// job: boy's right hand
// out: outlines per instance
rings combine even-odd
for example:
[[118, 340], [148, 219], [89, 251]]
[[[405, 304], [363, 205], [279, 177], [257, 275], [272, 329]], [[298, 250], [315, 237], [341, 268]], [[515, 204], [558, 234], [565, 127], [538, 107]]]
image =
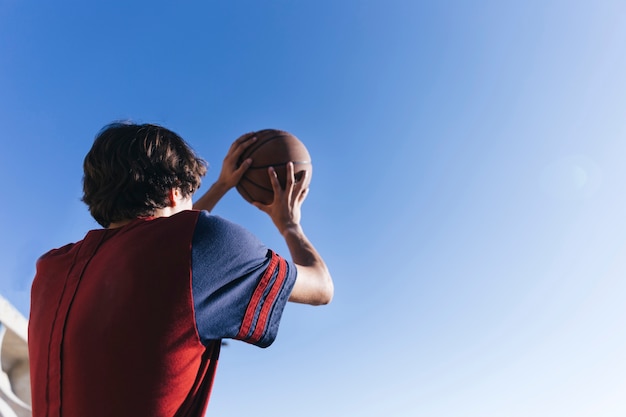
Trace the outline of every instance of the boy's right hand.
[[293, 228], [299, 228], [301, 219], [301, 207], [308, 193], [308, 183], [307, 172], [304, 170], [304, 176], [296, 183], [294, 163], [289, 162], [286, 167], [286, 182], [285, 189], [281, 188], [276, 172], [272, 166], [268, 170], [268, 174], [272, 185], [274, 196], [273, 203], [266, 205], [255, 201], [253, 205], [268, 214], [279, 231], [283, 236], [289, 230]]

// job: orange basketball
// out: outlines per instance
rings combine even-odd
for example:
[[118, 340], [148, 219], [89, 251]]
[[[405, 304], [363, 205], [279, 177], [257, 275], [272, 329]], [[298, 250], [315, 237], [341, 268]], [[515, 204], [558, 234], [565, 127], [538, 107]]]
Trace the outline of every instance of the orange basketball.
[[257, 141], [243, 152], [239, 160], [239, 164], [248, 158], [252, 158], [252, 164], [240, 181], [236, 188], [243, 198], [249, 202], [258, 202], [269, 205], [273, 200], [273, 191], [268, 171], [268, 167], [274, 167], [276, 171], [281, 187], [285, 188], [286, 180], [286, 166], [288, 162], [293, 162], [296, 182], [302, 179], [305, 171], [307, 171], [307, 182], [311, 180], [312, 168], [311, 158], [308, 151], [302, 142], [295, 136], [287, 132], [274, 129], [267, 129], [256, 132]]

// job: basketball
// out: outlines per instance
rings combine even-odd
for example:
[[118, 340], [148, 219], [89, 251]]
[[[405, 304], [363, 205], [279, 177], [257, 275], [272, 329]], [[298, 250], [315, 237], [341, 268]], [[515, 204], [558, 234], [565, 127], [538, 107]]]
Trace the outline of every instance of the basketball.
[[306, 170], [307, 174], [307, 182], [311, 180], [312, 168], [311, 158], [307, 149], [297, 137], [287, 132], [274, 129], [264, 129], [256, 132], [257, 141], [245, 150], [239, 159], [239, 165], [248, 158], [252, 158], [252, 164], [245, 173], [236, 188], [242, 197], [249, 202], [259, 202], [263, 204], [270, 204], [273, 200], [273, 191], [268, 171], [268, 167], [274, 167], [281, 186], [284, 190], [286, 182], [286, 164], [293, 161], [296, 182], [301, 181]]

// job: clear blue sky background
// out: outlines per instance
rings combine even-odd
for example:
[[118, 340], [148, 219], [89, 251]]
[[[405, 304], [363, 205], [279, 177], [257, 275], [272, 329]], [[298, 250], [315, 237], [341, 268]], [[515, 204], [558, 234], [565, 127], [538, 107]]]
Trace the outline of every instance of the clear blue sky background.
[[[290, 130], [306, 143], [315, 162], [312, 189], [304, 208], [304, 228], [327, 261], [337, 282], [334, 304], [322, 308], [288, 305], [277, 342], [266, 351], [233, 341], [223, 352], [209, 415], [337, 416], [522, 417], [624, 416], [626, 412], [626, 215], [626, 5], [620, 1], [359, 1], [349, 0], [321, 1], [87, 2], [0, 0], [0, 173], [3, 180], [0, 292], [27, 315], [29, 290], [37, 257], [47, 250], [81, 238], [87, 229], [98, 227], [81, 202], [82, 159], [100, 127], [118, 119], [160, 123], [183, 135], [212, 166], [201, 192], [215, 179], [229, 143], [242, 133], [268, 127]], [[248, 227], [272, 247], [287, 252], [269, 220], [232, 191], [214, 211]]]

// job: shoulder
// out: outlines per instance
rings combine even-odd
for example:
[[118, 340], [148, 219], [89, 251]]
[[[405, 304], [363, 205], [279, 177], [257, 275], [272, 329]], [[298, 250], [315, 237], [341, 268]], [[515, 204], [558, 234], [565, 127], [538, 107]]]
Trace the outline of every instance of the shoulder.
[[192, 211], [198, 215], [198, 226], [208, 228], [215, 230], [221, 230], [226, 231], [230, 229], [245, 229], [241, 226], [220, 216], [214, 215], [205, 210], [200, 211]]
[[68, 254], [70, 252], [82, 242], [77, 243], [70, 243], [58, 248], [52, 249], [42, 255], [38, 258], [37, 263], [44, 261], [48, 259]]
[[228, 259], [228, 263], [247, 262], [251, 259], [265, 259], [268, 248], [251, 232], [242, 226], [218, 216], [212, 215], [205, 211], [199, 213], [194, 233], [192, 243], [192, 252], [195, 259]]
[[201, 239], [205, 239], [209, 238], [213, 240], [232, 240], [253, 243], [260, 243], [255, 235], [242, 226], [219, 216], [212, 215], [206, 211], [199, 212], [195, 232], [194, 241]]

